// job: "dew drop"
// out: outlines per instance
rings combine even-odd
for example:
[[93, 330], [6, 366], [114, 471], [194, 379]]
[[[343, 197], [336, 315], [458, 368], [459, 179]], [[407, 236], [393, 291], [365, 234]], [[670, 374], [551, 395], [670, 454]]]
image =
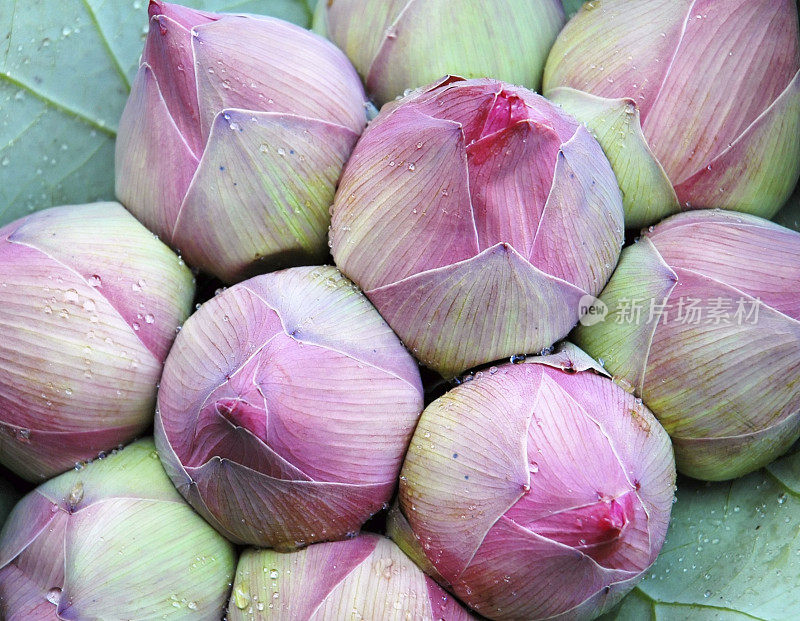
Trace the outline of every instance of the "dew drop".
[[54, 605], [58, 606], [60, 602], [62, 593], [62, 589], [58, 587], [53, 587], [47, 591], [46, 597], [47, 601]]

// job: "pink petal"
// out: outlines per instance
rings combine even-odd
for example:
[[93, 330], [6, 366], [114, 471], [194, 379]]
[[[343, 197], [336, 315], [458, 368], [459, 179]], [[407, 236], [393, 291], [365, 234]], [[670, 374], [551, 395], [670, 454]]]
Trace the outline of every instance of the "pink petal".
[[175, 21], [164, 15], [157, 15], [151, 21], [149, 33], [142, 55], [141, 63], [150, 68], [172, 119], [186, 143], [197, 158], [202, 154], [203, 140], [200, 131], [200, 123], [197, 98], [197, 90], [194, 72], [194, 54], [192, 49], [191, 32]]
[[800, 72], [799, 70], [782, 94], [726, 148], [719, 153], [704, 167], [677, 185], [675, 189], [682, 204], [688, 207], [717, 207], [752, 213], [765, 217], [772, 217], [787, 200], [800, 174], [800, 141], [797, 137], [800, 132]]
[[[547, 126], [523, 120], [470, 144], [467, 148], [469, 183], [480, 250], [485, 249], [501, 242], [509, 242], [522, 256], [529, 256], [553, 179], [554, 168], [561, 143], [557, 134]], [[513, 109], [509, 109], [507, 114], [514, 115]]]
[[[245, 286], [279, 314], [285, 332], [299, 342], [336, 351], [404, 380], [421, 395], [422, 389], [418, 367], [391, 329], [357, 288], [335, 268], [327, 266], [286, 270], [273, 274], [268, 278], [251, 279]], [[320, 295], [320, 284], [325, 285], [326, 295]]]
[[[317, 541], [341, 538], [349, 533], [356, 532], [366, 520], [388, 502], [395, 487], [395, 480], [385, 484], [353, 485], [307, 481], [288, 481], [276, 479], [251, 470], [231, 461], [215, 459], [204, 466], [188, 470], [204, 506], [192, 503], [205, 517], [206, 510], [212, 515], [227, 538], [235, 542], [249, 542], [261, 546], [285, 549]], [[262, 519], [265, 515], [271, 516], [267, 523]]]
[[[750, 433], [778, 422], [800, 409], [800, 395], [790, 382], [775, 382], [765, 389], [766, 376], [792, 377], [800, 371], [800, 323], [765, 305], [759, 305], [757, 324], [743, 316], [737, 320], [735, 314], [741, 303], [744, 312], [750, 312], [752, 299], [740, 291], [695, 271], [675, 268], [678, 281], [670, 296], [671, 312], [655, 331], [648, 361], [642, 396], [671, 435], [679, 437], [723, 437]], [[682, 321], [677, 314], [681, 299], [686, 304], [693, 299], [707, 312], [698, 319], [690, 319], [684, 306]], [[717, 322], [707, 313], [720, 299], [721, 319]], [[690, 381], [702, 371], [704, 382]]]
[[[45, 210], [28, 217], [8, 238], [10, 242], [38, 249], [56, 266], [50, 269], [67, 268], [81, 278], [79, 294], [88, 298], [82, 302], [85, 311], [106, 301], [158, 362], [163, 362], [171, 346], [177, 328], [188, 315], [194, 295], [194, 282], [190, 271], [174, 253], [142, 226], [119, 203], [107, 202]], [[113, 340], [122, 342], [122, 337], [114, 336]]]
[[198, 160], [170, 114], [152, 70], [145, 64], [140, 67], [121, 118], [116, 146], [116, 195], [136, 217], [165, 240], [172, 241], [174, 225], [182, 202], [198, 164]]
[[150, 0], [148, 8], [148, 12], [151, 18], [158, 16], [163, 16], [173, 21], [178, 24], [183, 28], [187, 30], [202, 24], [219, 19], [220, 15], [205, 11], [198, 10], [178, 4], [164, 2], [161, 0]]
[[796, 292], [796, 285], [800, 280], [800, 234], [757, 217], [722, 211], [697, 211], [670, 218], [656, 228], [648, 237], [657, 247], [664, 260], [675, 269], [683, 268], [728, 285], [795, 319], [800, 321], [800, 297]]
[[175, 223], [174, 244], [180, 248], [189, 262], [229, 282], [241, 280], [254, 272], [294, 262], [318, 263], [328, 255], [326, 236], [330, 217], [328, 211], [341, 170], [357, 139], [357, 134], [342, 126], [286, 114], [227, 110], [216, 116], [206, 150]]
[[[242, 584], [249, 586], [248, 594], [258, 594], [259, 598], [277, 591], [279, 596], [273, 603], [272, 612], [276, 618], [297, 619], [320, 619], [319, 612], [329, 599], [333, 603], [348, 604], [332, 595], [342, 583], [348, 580], [371, 555], [382, 538], [366, 533], [354, 538], [339, 542], [319, 543], [294, 553], [281, 553], [268, 550], [246, 550], [242, 555], [237, 572], [243, 577]], [[231, 606], [227, 617], [233, 620], [246, 618], [244, 611]]]
[[[246, 288], [238, 288], [211, 299], [204, 305], [202, 314], [196, 314], [189, 318], [177, 339], [164, 368], [159, 391], [159, 418], [172, 446], [180, 458], [193, 465], [200, 465], [209, 457], [205, 447], [197, 448], [193, 426], [186, 423], [187, 413], [200, 410], [217, 387], [225, 383], [226, 379], [235, 375], [261, 346], [283, 328], [277, 313]], [[214, 321], [203, 320], [203, 315], [215, 317]], [[199, 451], [195, 458], [189, 458], [193, 451]]]
[[267, 442], [272, 449], [314, 480], [346, 483], [379, 484], [393, 481], [397, 477], [404, 454], [423, 404], [409, 398], [409, 386], [403, 380], [389, 376], [382, 370], [364, 364], [358, 360], [332, 350], [298, 342], [286, 335], [273, 339], [253, 380], [269, 405], [267, 419]]
[[578, 13], [562, 30], [551, 52], [544, 72], [543, 93], [560, 86], [566, 86], [609, 99], [630, 98], [639, 106], [642, 118], [646, 118], [658, 95], [661, 83], [670, 65], [670, 60], [679, 42], [691, 0], [660, 0], [645, 3], [622, 0], [602, 0], [601, 11], [585, 10]]
[[583, 127], [579, 127], [574, 136], [560, 147], [557, 157], [552, 186], [527, 254], [532, 264], [543, 271], [572, 284], [593, 295], [599, 293], [613, 272], [623, 240], [624, 216], [621, 198], [613, 172], [599, 145]]
[[56, 608], [46, 597], [39, 586], [34, 583], [13, 564], [0, 569], [0, 613], [6, 621], [29, 621], [33, 619], [37, 621], [59, 621]]
[[564, 337], [576, 321], [580, 298], [585, 294], [583, 290], [538, 270], [507, 244], [497, 244], [468, 260], [420, 273], [390, 285], [366, 291], [369, 298], [417, 358], [446, 376], [452, 376], [477, 364], [499, 359], [521, 352], [537, 352]]
[[[53, 510], [53, 502], [36, 490], [22, 498], [15, 507], [4, 526], [2, 541], [0, 548], [0, 569], [14, 562], [32, 543], [39, 540], [43, 533], [50, 527], [60, 534], [63, 530], [62, 514]], [[47, 569], [41, 568], [43, 572], [47, 573]], [[38, 575], [42, 572], [33, 572]]]
[[[85, 408], [76, 413], [64, 410], [48, 419], [32, 416], [21, 426], [0, 422], [0, 454], [4, 454], [4, 463], [13, 464], [13, 470], [27, 480], [36, 481], [47, 479], [49, 475], [67, 471], [77, 463], [95, 458], [100, 452], [109, 450], [132, 439], [144, 432], [150, 426], [149, 411], [147, 416], [140, 416], [140, 421], [125, 425], [104, 424], [103, 415], [108, 415], [108, 410], [90, 412]], [[22, 419], [18, 404], [0, 395], [0, 408], [17, 419]], [[99, 429], [63, 429], [75, 420], [87, 426], [95, 426]], [[46, 426], [60, 426], [63, 430], [45, 430], [36, 428]], [[83, 390], [72, 393], [78, 396]], [[93, 392], [91, 385], [86, 392]]]
[[713, 0], [695, 0], [688, 11], [681, 39], [652, 108], [644, 114], [643, 130], [653, 151], [676, 187], [708, 165], [734, 141], [784, 90], [798, 70], [800, 59], [796, 6], [792, 0], [738, 0], [723, 5]]
[[[484, 380], [461, 386], [457, 394], [449, 393], [428, 406], [420, 419], [413, 444], [402, 470], [399, 497], [403, 511], [412, 529], [419, 537], [429, 559], [448, 582], [456, 580], [468, 564], [493, 524], [522, 497], [530, 481], [524, 441], [531, 412], [528, 397], [536, 393], [540, 372], [531, 370], [520, 383], [509, 377], [507, 382]], [[501, 369], [496, 375], [506, 377]], [[498, 409], [498, 401], [506, 406]], [[446, 506], [446, 517], [441, 513]]]
[[[444, 266], [473, 256], [477, 251], [477, 234], [470, 201], [466, 151], [462, 130], [456, 122], [429, 118], [413, 110], [403, 109], [393, 114], [382, 123], [373, 126], [359, 143], [343, 174], [334, 205], [331, 232], [332, 251], [337, 264], [345, 274], [358, 274], [359, 283], [365, 290], [388, 284], [424, 270]], [[397, 206], [388, 213], [386, 204]], [[409, 239], [418, 240], [411, 245]]]
[[451, 621], [468, 621], [474, 618], [455, 598], [446, 592], [430, 577], [426, 576], [425, 581], [428, 587], [428, 596], [432, 619]]
[[366, 120], [363, 89], [357, 74], [343, 53], [328, 41], [298, 26], [273, 18], [236, 15], [226, 15], [217, 21], [199, 26], [195, 30], [194, 46], [202, 130], [204, 138], [209, 136], [216, 116], [223, 109], [238, 109], [288, 114], [342, 126], [357, 135], [363, 130]]

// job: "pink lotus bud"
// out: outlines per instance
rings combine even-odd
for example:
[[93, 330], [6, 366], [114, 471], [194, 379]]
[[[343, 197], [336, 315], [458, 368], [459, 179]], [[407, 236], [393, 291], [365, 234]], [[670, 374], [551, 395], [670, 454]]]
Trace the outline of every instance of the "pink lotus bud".
[[414, 538], [402, 524], [391, 527], [403, 545], [424, 554], [447, 585], [459, 598], [489, 619], [592, 619], [616, 604], [654, 562], [664, 540], [671, 512], [676, 470], [668, 436], [643, 403], [603, 376], [601, 367], [573, 345], [565, 344], [555, 354], [487, 369], [432, 403], [422, 414], [400, 476], [400, 505]]
[[604, 359], [606, 369], [629, 384], [660, 420], [672, 437], [679, 471], [699, 479], [718, 480], [738, 477], [765, 465], [787, 450], [800, 435], [800, 383], [796, 380], [800, 366], [800, 234], [755, 216], [715, 210], [685, 213], [667, 219], [623, 251], [619, 267], [601, 295], [599, 303], [607, 313], [604, 321], [579, 327], [574, 338], [593, 356]]
[[405, 90], [425, 85], [447, 74], [456, 74], [471, 78], [491, 77], [538, 90], [547, 54], [564, 22], [564, 13], [560, 0], [492, 0], [490, 5], [474, 0], [426, 0], [422, 2], [403, 0], [338, 0], [318, 2], [314, 23], [314, 30], [325, 34], [346, 52], [365, 82], [368, 92], [380, 105], [402, 94]]
[[260, 276], [236, 285], [211, 300], [186, 322], [166, 363], [159, 393], [159, 411], [156, 417], [156, 444], [174, 483], [195, 509], [232, 541], [279, 548], [292, 548], [317, 541], [341, 538], [353, 532], [392, 498], [400, 466], [423, 404], [420, 376], [416, 364], [386, 323], [354, 285], [332, 267], [306, 267]]
[[151, 425], [161, 369], [178, 327], [188, 315], [195, 291], [193, 276], [180, 258], [159, 241], [116, 202], [52, 208], [16, 221], [0, 229], [0, 462], [28, 480], [43, 480], [134, 438]]
[[389, 539], [366, 533], [349, 540], [315, 544], [299, 551], [284, 553], [268, 550], [245, 550], [240, 557], [227, 616], [230, 621], [251, 619], [283, 621], [294, 620], [339, 621], [343, 619], [445, 621], [468, 621], [474, 617], [419, 569]]
[[617, 183], [602, 150], [585, 128], [534, 92], [493, 80], [464, 80], [453, 76], [385, 107], [359, 142], [345, 170], [334, 204], [331, 237], [333, 255], [339, 268], [360, 286], [417, 359], [448, 377], [467, 368], [517, 353], [537, 352], [565, 336], [578, 319], [583, 296], [599, 293], [615, 266], [622, 241], [623, 212]]
[[154, 0], [150, 4], [150, 28], [138, 73], [120, 123], [116, 152], [116, 189], [118, 197], [142, 222], [181, 252], [188, 262], [230, 283], [275, 267], [322, 262], [328, 254], [329, 209], [340, 172], [365, 124], [364, 94], [357, 74], [343, 53], [325, 40], [301, 28], [277, 19], [247, 15], [212, 14]]
[[184, 502], [164, 472], [151, 439], [142, 440], [82, 468], [67, 472], [40, 485], [16, 505], [0, 535], [0, 618], [9, 621], [83, 621], [89, 619], [221, 619], [237, 559], [234, 548]]
[[549, 56], [544, 77], [544, 94], [591, 128], [612, 164], [623, 192], [627, 226], [644, 227], [680, 210], [717, 207], [772, 217], [792, 191], [800, 173], [800, 41], [796, 0], [651, 0], [643, 3], [624, 0], [597, 0], [589, 3], [563, 28]]

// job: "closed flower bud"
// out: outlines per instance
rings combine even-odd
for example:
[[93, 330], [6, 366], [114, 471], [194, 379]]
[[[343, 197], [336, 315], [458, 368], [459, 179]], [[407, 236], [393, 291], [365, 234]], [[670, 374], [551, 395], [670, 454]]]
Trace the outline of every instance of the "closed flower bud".
[[210, 300], [186, 322], [166, 363], [159, 393], [159, 410], [156, 416], [156, 444], [174, 483], [198, 512], [233, 542], [288, 549], [319, 541], [339, 539], [355, 532], [392, 498], [401, 462], [424, 402], [418, 366], [362, 293], [333, 267], [303, 267], [262, 275], [236, 285]]
[[457, 387], [428, 406], [419, 421], [401, 473], [399, 499], [406, 525], [394, 518], [389, 529], [413, 558], [423, 553], [446, 586], [481, 615], [493, 620], [592, 619], [616, 604], [654, 562], [663, 544], [671, 511], [676, 471], [668, 435], [644, 405], [603, 375], [595, 362], [574, 346], [566, 343], [555, 354], [529, 359], [521, 364], [505, 364]]
[[418, 360], [449, 378], [470, 367], [516, 354], [538, 352], [564, 337], [577, 322], [584, 296], [598, 294], [616, 264], [622, 242], [623, 210], [615, 177], [598, 143], [574, 119], [531, 91], [493, 80], [468, 80], [452, 77], [414, 93], [396, 104], [386, 105], [359, 142], [345, 170], [334, 204], [331, 234], [332, 252], [338, 267], [362, 289]]
[[800, 386], [796, 380], [800, 363], [800, 234], [758, 217], [718, 210], [703, 210], [673, 216], [643, 235], [640, 241], [624, 250], [617, 270], [600, 297], [600, 305], [606, 314], [603, 321], [577, 328], [574, 339], [589, 353], [604, 360], [606, 369], [620, 378], [650, 407], [672, 437], [679, 471], [696, 478], [714, 480], [735, 478], [765, 465], [787, 450], [800, 434]]
[[426, 0], [422, 2], [403, 0], [338, 0], [318, 2], [313, 29], [325, 34], [347, 54], [364, 80], [368, 93], [380, 105], [403, 94], [405, 90], [423, 86], [447, 74], [456, 74], [471, 78], [492, 77], [538, 91], [547, 54], [564, 22], [564, 15], [560, 0], [493, 0], [489, 6], [481, 0]]
[[189, 619], [218, 620], [222, 616], [235, 566], [234, 548], [187, 505], [174, 488], [160, 464], [152, 439], [145, 439], [76, 470], [67, 472], [39, 486], [16, 505], [0, 535], [0, 617], [9, 621], [111, 619]]
[[0, 463], [29, 480], [43, 480], [134, 438], [152, 425], [158, 380], [177, 329], [189, 313], [195, 289], [193, 276], [182, 260], [115, 202], [53, 208], [33, 214], [0, 229]]
[[683, 209], [724, 208], [771, 218], [785, 202], [800, 174], [800, 38], [798, 34], [798, 13], [795, 0], [655, 0], [636, 2], [625, 0], [597, 0], [587, 3], [559, 34], [545, 68], [543, 93], [587, 125], [601, 143], [617, 175], [624, 197], [626, 226], [642, 227]]
[[327, 236], [329, 209], [340, 172], [365, 124], [364, 94], [358, 76], [343, 53], [325, 40], [297, 26], [269, 17], [212, 14], [154, 0], [150, 4], [150, 28], [138, 73], [121, 120], [116, 149], [116, 189], [119, 200], [161, 238], [182, 252], [188, 262], [230, 283], [274, 268], [323, 262], [328, 255]]

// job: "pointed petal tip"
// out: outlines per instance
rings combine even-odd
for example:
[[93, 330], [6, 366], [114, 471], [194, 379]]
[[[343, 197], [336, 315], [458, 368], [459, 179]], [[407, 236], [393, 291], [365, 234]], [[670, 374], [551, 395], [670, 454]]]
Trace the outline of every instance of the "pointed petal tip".
[[179, 24], [188, 30], [195, 26], [218, 19], [218, 15], [210, 12], [196, 10], [182, 5], [164, 2], [163, 0], [150, 0], [148, 7], [148, 14], [151, 19], [157, 19], [161, 16], [168, 18]]

